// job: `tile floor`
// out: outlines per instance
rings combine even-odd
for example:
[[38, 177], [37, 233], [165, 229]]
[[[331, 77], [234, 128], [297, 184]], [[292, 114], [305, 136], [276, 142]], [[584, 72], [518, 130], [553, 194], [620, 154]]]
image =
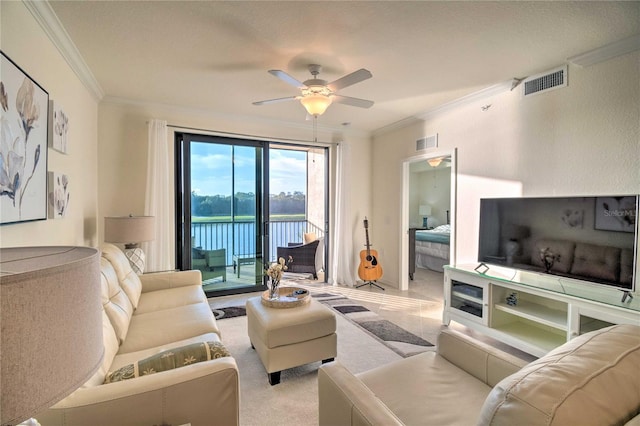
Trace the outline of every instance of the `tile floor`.
[[[386, 286], [384, 291], [371, 286], [365, 286], [357, 288], [342, 286], [332, 286], [320, 281], [308, 280], [305, 284], [311, 287], [311, 291], [339, 293], [361, 304], [371, 311], [432, 343], [436, 343], [436, 337], [442, 325], [443, 295], [443, 274], [418, 267], [414, 276], [414, 280], [409, 282], [409, 291], [400, 291], [395, 288]], [[529, 355], [482, 335], [456, 323], [451, 323], [450, 327], [477, 338], [501, 349], [528, 360], [535, 359]], [[210, 298], [209, 303], [212, 308], [242, 305], [249, 297], [254, 297], [260, 293], [248, 293], [244, 294]]]

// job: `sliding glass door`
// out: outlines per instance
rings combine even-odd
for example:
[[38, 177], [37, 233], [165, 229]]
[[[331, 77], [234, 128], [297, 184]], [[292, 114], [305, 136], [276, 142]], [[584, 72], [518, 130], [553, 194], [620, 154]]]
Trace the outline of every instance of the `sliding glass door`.
[[[176, 170], [177, 265], [178, 269], [201, 270], [205, 292], [210, 296], [259, 291], [265, 289], [264, 265], [276, 260], [278, 248], [302, 243], [312, 234], [321, 239], [315, 261], [310, 259], [308, 267], [325, 280], [327, 244], [325, 237], [328, 226], [327, 178], [328, 164], [327, 148], [318, 148], [279, 144], [261, 141], [189, 134], [178, 134], [176, 138]], [[300, 258], [296, 268], [304, 267]]]
[[179, 155], [182, 161], [178, 161], [179, 188], [178, 195], [178, 264], [180, 269], [194, 269], [201, 270], [204, 290], [209, 294], [215, 293], [219, 295], [259, 290], [264, 288], [263, 266], [265, 253], [263, 249], [266, 236], [262, 225], [268, 206], [264, 205], [262, 194], [267, 190], [268, 183], [263, 180], [266, 149], [262, 143], [250, 141], [186, 134], [178, 141]]

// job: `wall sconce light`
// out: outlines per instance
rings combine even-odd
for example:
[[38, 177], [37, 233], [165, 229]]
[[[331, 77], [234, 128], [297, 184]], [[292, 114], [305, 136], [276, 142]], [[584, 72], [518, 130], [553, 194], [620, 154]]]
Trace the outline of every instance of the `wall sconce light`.
[[432, 167], [438, 167], [441, 163], [443, 160], [442, 156], [437, 158], [433, 158], [427, 159], [428, 164]]

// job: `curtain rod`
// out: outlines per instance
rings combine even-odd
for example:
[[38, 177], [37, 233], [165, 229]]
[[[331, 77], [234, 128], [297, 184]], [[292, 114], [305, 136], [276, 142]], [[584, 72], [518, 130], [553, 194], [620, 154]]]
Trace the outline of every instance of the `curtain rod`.
[[218, 135], [222, 136], [250, 138], [252, 139], [277, 142], [288, 143], [300, 145], [304, 145], [315, 144], [321, 146], [336, 146], [339, 144], [335, 142], [306, 141], [298, 139], [282, 138], [261, 136], [228, 132], [184, 126], [171, 124], [167, 124], [167, 126], [176, 129], [181, 129], [202, 132], [212, 135]]

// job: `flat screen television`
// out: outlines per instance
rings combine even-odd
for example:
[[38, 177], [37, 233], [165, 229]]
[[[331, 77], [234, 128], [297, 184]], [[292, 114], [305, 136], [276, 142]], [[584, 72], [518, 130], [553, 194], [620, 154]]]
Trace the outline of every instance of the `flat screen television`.
[[638, 231], [637, 214], [640, 195], [606, 196], [514, 198], [499, 198], [481, 199], [480, 210], [478, 262], [558, 275], [618, 288], [627, 292], [636, 290], [636, 264], [638, 257]]

